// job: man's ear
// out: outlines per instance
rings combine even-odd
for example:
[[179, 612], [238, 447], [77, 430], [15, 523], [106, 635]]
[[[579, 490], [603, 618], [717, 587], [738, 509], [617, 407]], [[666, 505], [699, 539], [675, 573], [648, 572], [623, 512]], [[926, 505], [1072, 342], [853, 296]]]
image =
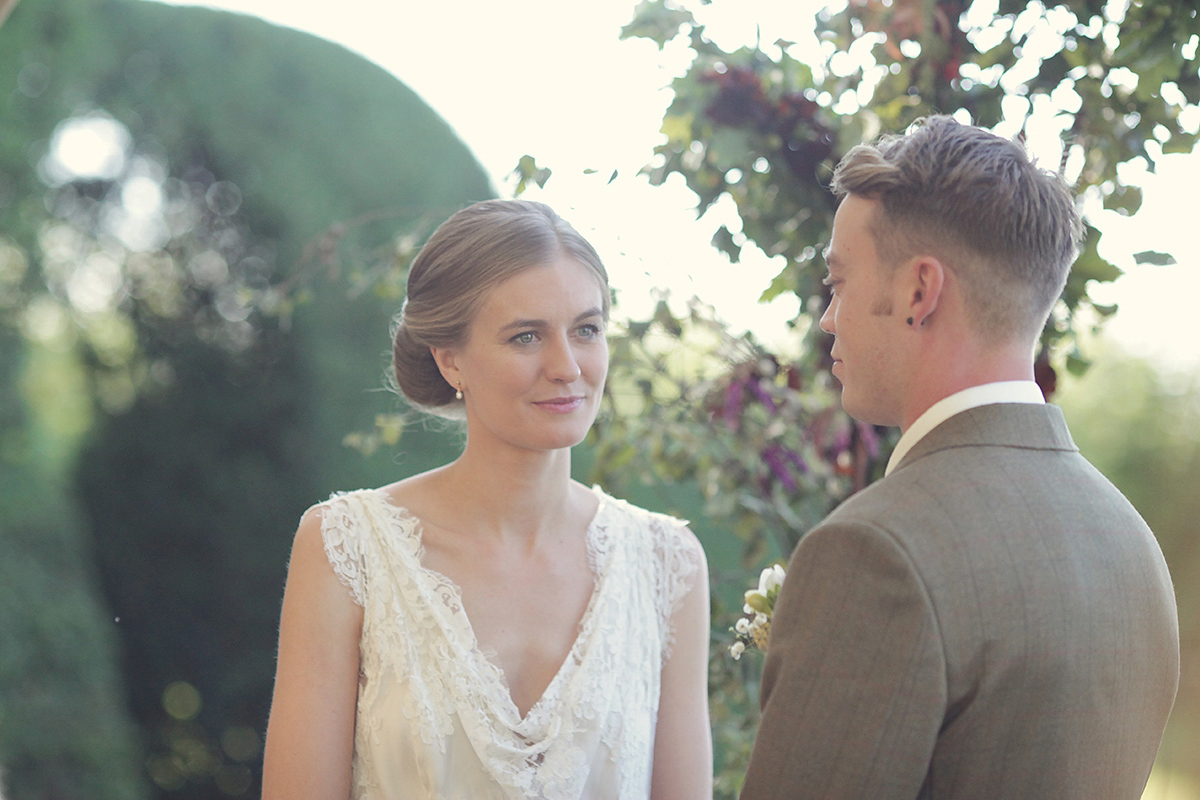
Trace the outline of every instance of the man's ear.
[[462, 380], [456, 363], [457, 353], [453, 348], [430, 347], [431, 354], [443, 377], [452, 387], [461, 388]]
[[910, 326], [917, 327], [926, 324], [937, 308], [941, 301], [946, 279], [946, 268], [938, 258], [924, 254], [913, 259], [903, 268], [902, 294], [900, 299], [906, 320]]

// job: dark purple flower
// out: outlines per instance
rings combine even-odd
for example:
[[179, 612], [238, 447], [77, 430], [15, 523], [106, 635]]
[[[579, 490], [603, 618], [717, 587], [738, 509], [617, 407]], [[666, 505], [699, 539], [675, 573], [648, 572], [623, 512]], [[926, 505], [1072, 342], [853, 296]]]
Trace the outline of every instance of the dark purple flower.
[[721, 417], [729, 429], [735, 430], [740, 417], [742, 406], [742, 396], [744, 385], [744, 381], [740, 379], [733, 379], [726, 390], [724, 407]]
[[748, 387], [752, 394], [754, 394], [761, 404], [773, 412], [777, 409], [774, 399], [771, 395], [761, 384], [758, 380], [749, 380]]
[[777, 444], [771, 444], [762, 453], [762, 458], [769, 468], [773, 476], [790, 492], [795, 492], [798, 486], [788, 466], [790, 451]]

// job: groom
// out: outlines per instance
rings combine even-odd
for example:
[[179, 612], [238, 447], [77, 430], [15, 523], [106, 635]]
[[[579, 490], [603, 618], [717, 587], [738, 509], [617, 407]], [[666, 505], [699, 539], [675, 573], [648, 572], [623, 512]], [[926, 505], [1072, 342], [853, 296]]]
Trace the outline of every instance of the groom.
[[1170, 576], [1152, 533], [1128, 501], [1078, 453], [1058, 408], [1045, 404], [1033, 377], [1033, 349], [1074, 257], [1082, 225], [1069, 191], [1056, 176], [1036, 168], [1017, 144], [947, 117], [932, 117], [907, 135], [853, 148], [836, 170], [832, 187], [840, 202], [826, 258], [833, 297], [820, 325], [835, 337], [832, 354], [846, 412], [865, 423], [899, 426], [903, 432], [883, 479], [851, 498], [803, 538], [795, 550], [776, 607], [762, 681], [762, 717], [741, 800], [776, 798], [937, 798], [1037, 800], [1135, 800], [1141, 796], [1175, 697], [1179, 671], [1177, 615]]

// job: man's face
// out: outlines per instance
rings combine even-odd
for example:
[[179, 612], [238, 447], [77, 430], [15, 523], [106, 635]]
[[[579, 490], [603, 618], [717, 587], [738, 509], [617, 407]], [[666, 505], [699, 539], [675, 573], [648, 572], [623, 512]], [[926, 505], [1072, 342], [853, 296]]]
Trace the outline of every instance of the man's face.
[[895, 344], [904, 334], [904, 322], [894, 313], [892, 291], [895, 272], [880, 261], [869, 225], [879, 201], [852, 195], [845, 196], [836, 213], [831, 242], [826, 252], [829, 275], [825, 280], [832, 290], [831, 302], [820, 320], [821, 329], [835, 336], [832, 350], [834, 375], [842, 384], [842, 404], [847, 413], [863, 422], [882, 425], [901, 425], [903, 367], [897, 361], [898, 349]]

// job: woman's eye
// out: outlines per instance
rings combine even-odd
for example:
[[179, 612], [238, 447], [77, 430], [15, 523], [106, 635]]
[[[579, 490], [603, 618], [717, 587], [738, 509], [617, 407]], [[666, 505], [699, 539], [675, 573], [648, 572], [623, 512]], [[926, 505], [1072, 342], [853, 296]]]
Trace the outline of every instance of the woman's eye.
[[530, 330], [516, 335], [511, 341], [521, 344], [531, 344], [536, 341], [536, 334]]
[[582, 325], [578, 330], [578, 335], [582, 338], [596, 338], [602, 335], [603, 332], [599, 325], [592, 324]]

